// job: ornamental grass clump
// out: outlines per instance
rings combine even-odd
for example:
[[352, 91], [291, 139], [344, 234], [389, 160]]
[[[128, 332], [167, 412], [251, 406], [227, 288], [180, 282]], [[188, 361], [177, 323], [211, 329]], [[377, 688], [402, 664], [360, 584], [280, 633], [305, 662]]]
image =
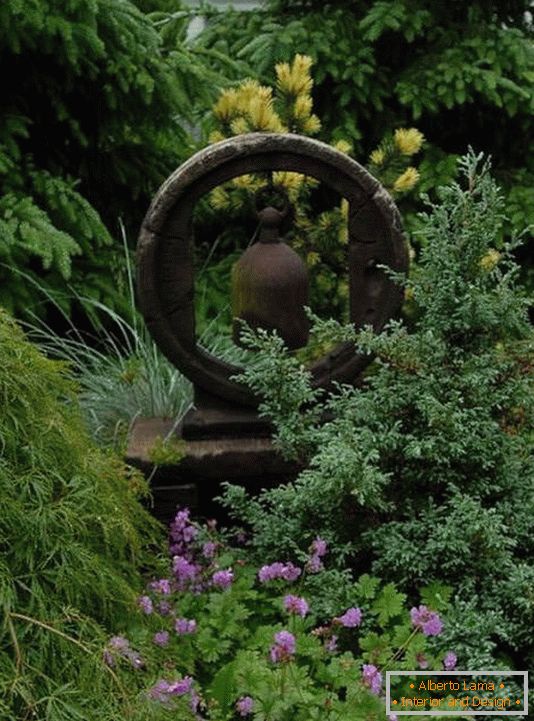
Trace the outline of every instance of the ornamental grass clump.
[[[133, 623], [130, 637], [111, 637], [105, 647], [105, 658], [111, 669], [126, 668], [132, 677], [139, 678], [135, 665], [140, 660], [139, 647], [153, 646], [143, 654], [143, 679], [146, 685], [135, 700], [148, 718], [171, 718], [183, 721], [235, 721], [244, 717], [260, 721], [382, 721], [385, 716], [385, 671], [421, 667], [440, 669], [455, 655], [440, 641], [447, 602], [428, 589], [422, 595], [432, 608], [422, 604], [408, 612], [406, 597], [391, 584], [381, 585], [378, 579], [364, 576], [356, 583], [330, 572], [330, 549], [320, 536], [291, 560], [266, 557], [263, 565], [251, 562], [247, 547], [234, 542], [228, 532], [219, 532], [214, 522], [199, 525], [191, 519], [188, 509], [180, 509], [170, 528], [169, 557], [161, 562], [160, 575], [149, 580], [138, 602], [138, 621]], [[321, 608], [315, 601], [315, 586], [327, 586], [334, 614]], [[408, 681], [398, 677], [393, 683], [393, 694], [409, 693]], [[321, 566], [309, 561], [320, 552]], [[423, 626], [432, 619], [432, 628]]]
[[[464, 182], [441, 188], [438, 199], [420, 218], [421, 251], [417, 268], [410, 278], [398, 277], [412, 310], [411, 327], [395, 319], [380, 333], [315, 319], [315, 331], [324, 342], [350, 341], [376, 358], [360, 387], [340, 387], [327, 396], [312, 388], [310, 372], [285, 350], [279, 338], [260, 331], [247, 337], [251, 346], [261, 351], [262, 363], [245, 370], [242, 377], [264, 400], [260, 410], [276, 425], [276, 444], [287, 456], [297, 458], [306, 468], [295, 481], [251, 498], [239, 487], [229, 487], [225, 501], [239, 521], [250, 526], [259, 558], [267, 550], [289, 555], [318, 533], [336, 550], [332, 557], [360, 572], [367, 571], [399, 584], [412, 597], [422, 584], [435, 583], [453, 593], [445, 637], [470, 668], [516, 667], [523, 670], [533, 664], [532, 629], [534, 625], [534, 525], [533, 392], [534, 342], [527, 314], [528, 300], [517, 283], [519, 269], [513, 255], [519, 241], [503, 242], [504, 209], [501, 195], [490, 175], [489, 163], [471, 152], [459, 163]], [[437, 620], [415, 611], [421, 628], [438, 628]]]
[[[140, 588], [139, 565], [148, 563], [146, 547], [158, 538], [158, 527], [138, 500], [148, 492], [144, 480], [112, 455], [96, 449], [83, 425], [75, 394], [76, 386], [68, 377], [66, 364], [48, 360], [26, 340], [20, 329], [0, 310], [0, 718], [4, 721], [57, 721], [122, 719], [129, 702], [123, 682], [102, 660], [103, 639], [124, 626]], [[120, 650], [134, 667], [139, 666], [140, 658], [124, 646]]]

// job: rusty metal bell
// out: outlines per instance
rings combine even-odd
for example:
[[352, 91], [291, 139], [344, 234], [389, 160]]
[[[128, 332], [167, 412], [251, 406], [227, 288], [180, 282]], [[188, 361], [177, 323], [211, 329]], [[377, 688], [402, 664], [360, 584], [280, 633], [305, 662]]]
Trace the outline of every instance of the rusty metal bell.
[[279, 238], [279, 227], [286, 214], [272, 207], [266, 207], [258, 213], [261, 225], [258, 241], [247, 249], [232, 268], [232, 307], [234, 319], [233, 330], [233, 338], [236, 345], [241, 345], [239, 338], [242, 330], [242, 321], [246, 322], [250, 327], [276, 331], [290, 350], [306, 346], [309, 334], [309, 322], [304, 310], [308, 302], [308, 275], [306, 266], [298, 254]]

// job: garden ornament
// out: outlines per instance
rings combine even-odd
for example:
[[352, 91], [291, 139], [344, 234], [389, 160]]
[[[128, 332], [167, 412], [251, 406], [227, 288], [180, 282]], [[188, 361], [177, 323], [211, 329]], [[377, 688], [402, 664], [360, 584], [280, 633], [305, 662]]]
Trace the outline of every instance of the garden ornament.
[[[194, 405], [177, 428], [172, 419], [139, 419], [132, 430], [127, 454], [129, 461], [151, 475], [156, 515], [167, 521], [178, 502], [184, 503], [184, 483], [196, 488], [196, 497], [186, 497], [189, 504], [203, 506], [203, 513], [217, 513], [212, 500], [220, 491], [220, 481], [242, 479], [251, 490], [294, 478], [296, 467], [276, 454], [271, 443], [272, 427], [256, 413], [260, 399], [236, 378], [242, 369], [213, 355], [199, 344], [195, 330], [195, 307], [193, 253], [193, 213], [198, 200], [218, 186], [241, 175], [277, 171], [291, 171], [314, 177], [348, 201], [348, 243], [349, 319], [357, 328], [369, 323], [377, 332], [399, 310], [403, 292], [382, 268], [386, 266], [397, 272], [407, 271], [408, 253], [401, 231], [399, 214], [389, 194], [369, 172], [347, 155], [322, 142], [294, 134], [252, 133], [225, 139], [196, 153], [170, 176], [157, 192], [142, 224], [137, 251], [139, 305], [148, 328], [162, 352], [194, 385]], [[239, 332], [245, 320], [251, 327], [276, 330], [291, 350], [307, 344], [308, 320], [304, 310], [308, 302], [308, 273], [300, 257], [280, 238], [291, 219], [289, 206], [256, 197], [256, 207], [260, 223], [259, 239], [245, 251], [233, 268], [234, 339], [239, 342]], [[353, 343], [342, 343], [309, 366], [315, 387], [326, 388], [337, 382], [354, 383], [371, 358], [358, 352]], [[186, 455], [178, 465], [154, 471], [148, 450], [158, 439], [177, 436], [186, 442]]]
[[[407, 248], [401, 231], [400, 216], [389, 194], [368, 171], [347, 155], [320, 141], [292, 134], [251, 133], [223, 140], [198, 152], [176, 170], [159, 189], [143, 221], [137, 251], [139, 304], [150, 332], [166, 357], [192, 381], [199, 396], [208, 396], [246, 408], [256, 408], [260, 399], [235, 378], [241, 369], [210, 354], [198, 344], [195, 331], [193, 251], [193, 210], [199, 199], [219, 185], [244, 174], [266, 171], [293, 171], [314, 177], [347, 199], [349, 205], [348, 226], [348, 265], [350, 320], [357, 328], [369, 323], [377, 331], [399, 310], [402, 300], [402, 291], [380, 266], [387, 266], [396, 272], [405, 272], [408, 266]], [[267, 277], [262, 285], [258, 279], [247, 279], [245, 269], [257, 263], [273, 282], [284, 286], [285, 298], [291, 298], [279, 272], [284, 272], [286, 281], [294, 272], [296, 301], [301, 308], [306, 298], [304, 270], [289, 247], [275, 240], [280, 219], [267, 208], [259, 210], [262, 227], [259, 247], [250, 246], [235, 268], [234, 304], [237, 314], [259, 326], [266, 311], [266, 325], [282, 328], [283, 322], [273, 318], [275, 291], [267, 291]], [[326, 387], [335, 382], [353, 383], [371, 359], [358, 353], [352, 343], [343, 343], [315, 362], [310, 368], [316, 386]], [[305, 324], [299, 311], [281, 334], [294, 348], [305, 341]], [[269, 254], [286, 257], [281, 268], [268, 268]], [[261, 304], [261, 311], [250, 314], [255, 303]], [[271, 248], [260, 248], [270, 241]], [[255, 288], [256, 297], [249, 297]]]

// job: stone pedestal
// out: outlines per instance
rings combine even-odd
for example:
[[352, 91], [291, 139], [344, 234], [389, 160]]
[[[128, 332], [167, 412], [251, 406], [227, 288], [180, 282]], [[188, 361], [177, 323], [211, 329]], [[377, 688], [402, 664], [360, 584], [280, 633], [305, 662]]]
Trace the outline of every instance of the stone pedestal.
[[[130, 434], [126, 455], [126, 461], [143, 472], [150, 481], [153, 497], [153, 513], [166, 524], [172, 518], [178, 505], [187, 505], [201, 515], [220, 518], [224, 517], [223, 509], [212, 500], [221, 492], [221, 484], [226, 481], [242, 484], [253, 493], [289, 480], [299, 471], [297, 466], [284, 460], [273, 448], [265, 422], [263, 437], [256, 435], [262, 421], [249, 418], [248, 435], [238, 433], [243, 423], [247, 426], [247, 418], [228, 415], [227, 409], [205, 408], [190, 411], [181, 424], [173, 430], [174, 423], [171, 419], [155, 418], [140, 418], [134, 424]], [[171, 434], [184, 440], [186, 456], [176, 464], [155, 467], [150, 458], [150, 450], [159, 439], [166, 439]]]

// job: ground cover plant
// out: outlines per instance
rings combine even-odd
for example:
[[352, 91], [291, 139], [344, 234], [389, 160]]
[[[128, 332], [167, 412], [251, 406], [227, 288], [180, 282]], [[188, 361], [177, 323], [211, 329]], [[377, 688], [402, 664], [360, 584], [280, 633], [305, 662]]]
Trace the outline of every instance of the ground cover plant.
[[90, 439], [82, 421], [76, 397], [76, 387], [66, 374], [66, 365], [49, 360], [25, 339], [19, 328], [1, 310], [0, 315], [0, 561], [0, 716], [4, 721], [98, 719], [119, 718], [125, 695], [123, 684], [102, 661], [102, 645], [110, 633], [122, 628], [142, 584], [138, 568], [151, 565], [147, 547], [160, 541], [159, 526], [138, 500], [148, 492], [145, 481], [111, 454], [99, 450]]
[[[428, 668], [454, 669], [458, 658], [441, 643], [446, 599], [433, 589], [423, 589], [424, 602], [408, 611], [405, 597], [392, 583], [384, 584], [366, 574], [355, 582], [347, 572], [329, 570], [330, 554], [326, 542], [318, 536], [292, 560], [265, 557], [262, 564], [252, 564], [240, 533], [219, 532], [213, 520], [201, 525], [192, 521], [188, 509], [180, 509], [170, 527], [169, 557], [161, 559], [161, 576], [153, 577], [138, 600], [138, 619], [127, 636], [112, 636], [104, 650], [105, 658], [111, 669], [130, 668], [130, 674], [140, 676], [139, 670], [131, 669], [130, 655], [142, 646], [146, 649], [140, 683], [146, 685], [137, 698], [146, 718], [224, 721], [245, 718], [257, 721], [349, 721], [384, 719], [384, 670], [408, 669], [424, 662]], [[327, 606], [315, 604], [315, 590], [327, 583], [330, 589]], [[393, 689], [397, 695], [406, 690], [400, 684]]]
[[503, 241], [503, 198], [489, 172], [489, 164], [471, 152], [460, 163], [462, 181], [440, 189], [440, 199], [420, 218], [422, 248], [416, 273], [408, 279], [397, 277], [416, 313], [411, 330], [401, 321], [393, 321], [381, 334], [315, 319], [316, 334], [330, 342], [352, 340], [360, 351], [376, 357], [361, 387], [341, 387], [326, 396], [312, 389], [309, 373], [299, 360], [286, 352], [280, 339], [262, 332], [248, 335], [250, 345], [262, 351], [262, 361], [241, 376], [263, 399], [262, 411], [275, 423], [277, 446], [289, 457], [297, 458], [306, 465], [297, 480], [250, 499], [241, 487], [230, 486], [224, 501], [238, 519], [250, 525], [258, 554], [290, 555], [303, 541], [319, 533], [330, 543], [335, 560], [397, 583], [409, 594], [430, 581], [448, 585], [453, 593], [444, 636], [468, 668], [514, 667], [525, 669], [533, 664], [532, 629], [534, 625], [534, 531], [533, 394], [532, 390], [533, 338], [526, 311], [528, 300], [517, 285], [518, 269], [512, 254], [518, 241]]

